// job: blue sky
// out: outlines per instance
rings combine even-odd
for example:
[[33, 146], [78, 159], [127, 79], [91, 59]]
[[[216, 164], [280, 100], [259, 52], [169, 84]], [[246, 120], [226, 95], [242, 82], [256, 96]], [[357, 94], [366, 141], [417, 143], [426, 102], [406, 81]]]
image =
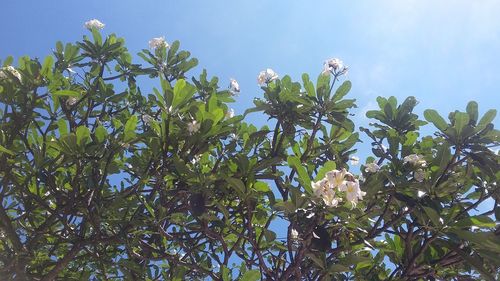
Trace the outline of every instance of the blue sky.
[[[165, 36], [167, 41], [180, 40], [183, 48], [188, 50], [201, 61], [194, 75], [205, 67], [210, 75], [219, 76], [222, 86], [227, 86], [229, 77], [239, 80], [242, 92], [233, 106], [239, 114], [252, 105], [253, 98], [263, 95], [256, 82], [256, 75], [264, 68], [271, 67], [282, 76], [289, 73], [296, 81], [304, 71], [314, 77], [321, 71], [323, 60], [332, 57], [340, 57], [350, 68], [348, 78], [354, 83], [350, 96], [359, 100], [355, 118], [356, 125], [368, 125], [363, 113], [376, 106], [375, 98], [379, 95], [387, 97], [393, 95], [401, 100], [410, 95], [416, 96], [420, 103], [417, 109], [420, 113], [426, 108], [436, 108], [445, 116], [454, 109], [463, 109], [469, 100], [477, 100], [481, 111], [491, 108], [500, 109], [500, 18], [496, 15], [500, 8], [500, 1], [491, 0], [471, 1], [453, 0], [431, 1], [424, 0], [340, 1], [239, 1], [165, 1], [90, 0], [76, 6], [66, 1], [20, 1], [7, 1], [2, 4], [2, 17], [4, 24], [0, 25], [0, 59], [12, 54], [16, 58], [22, 55], [43, 57], [51, 53], [56, 41], [75, 42], [88, 32], [82, 27], [85, 21], [96, 18], [106, 24], [104, 33], [115, 33], [126, 38], [129, 51], [134, 54], [144, 48], [152, 37]], [[262, 124], [266, 122], [253, 115], [252, 121]]]

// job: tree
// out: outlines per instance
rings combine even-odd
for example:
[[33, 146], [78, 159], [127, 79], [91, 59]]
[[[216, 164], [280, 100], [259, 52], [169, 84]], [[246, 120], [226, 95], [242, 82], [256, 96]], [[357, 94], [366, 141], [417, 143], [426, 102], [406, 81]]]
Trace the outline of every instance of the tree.
[[[281, 78], [269, 68], [259, 75], [263, 95], [245, 114], [235, 116], [229, 106], [239, 89], [235, 80], [228, 89], [220, 89], [216, 77], [209, 78], [205, 70], [196, 78], [188, 79], [188, 73], [198, 62], [175, 41], [169, 46], [162, 37], [150, 41], [151, 50], [144, 49], [138, 54], [146, 63], [135, 63], [126, 48], [124, 39], [111, 34], [103, 38], [96, 22], [87, 26], [93, 35], [75, 44], [58, 42], [53, 54], [42, 61], [21, 56], [16, 67], [11, 66], [13, 58], [7, 58], [0, 73], [0, 185], [1, 206], [0, 211], [0, 275], [8, 280], [138, 279], [155, 280], [389, 280], [447, 280], [498, 279], [500, 266], [499, 199], [500, 156], [492, 150], [499, 145], [500, 135], [492, 124], [497, 110], [489, 110], [480, 118], [477, 102], [469, 102], [465, 112], [457, 111], [450, 113], [447, 121], [434, 110], [426, 110], [423, 117], [438, 129], [433, 136], [420, 136], [420, 127], [428, 123], [412, 112], [418, 103], [413, 96], [399, 104], [395, 97], [377, 99], [380, 109], [367, 112], [367, 117], [372, 118], [371, 128], [359, 128], [371, 141], [373, 156], [367, 158], [359, 173], [347, 172], [360, 137], [349, 117], [356, 100], [346, 98], [352, 83], [341, 80], [346, 69], [338, 59], [328, 60], [315, 85], [305, 73], [300, 84], [287, 76]], [[271, 125], [260, 128], [245, 122], [245, 117], [254, 112], [265, 115]], [[144, 93], [138, 85], [148, 78], [160, 86]]]

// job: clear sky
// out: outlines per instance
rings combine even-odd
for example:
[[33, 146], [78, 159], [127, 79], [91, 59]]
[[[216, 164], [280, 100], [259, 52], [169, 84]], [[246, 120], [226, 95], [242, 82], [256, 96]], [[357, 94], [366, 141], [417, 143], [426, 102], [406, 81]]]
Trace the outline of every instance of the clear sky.
[[[165, 36], [167, 41], [180, 40], [183, 48], [189, 50], [200, 62], [198, 69], [207, 68], [209, 75], [219, 76], [222, 86], [227, 86], [229, 78], [237, 78], [242, 90], [234, 107], [239, 114], [251, 106], [253, 98], [262, 94], [255, 80], [258, 72], [269, 66], [281, 75], [290, 74], [296, 81], [304, 71], [314, 77], [321, 71], [323, 60], [332, 57], [339, 57], [350, 67], [349, 78], [354, 84], [350, 97], [358, 99], [356, 122], [358, 126], [368, 123], [363, 113], [376, 105], [375, 99], [378, 95], [387, 96], [393, 95], [401, 99], [413, 94], [420, 101], [419, 112], [426, 108], [436, 108], [445, 116], [453, 109], [464, 109], [468, 100], [478, 100], [481, 113], [490, 108], [500, 109], [500, 1], [492, 0], [465, 1], [461, 0], [432, 0], [332, 1], [292, 1], [278, 0], [226, 1], [162, 0], [152, 1], [109, 0], [65, 1], [27, 1], [2, 1], [2, 23], [0, 27], [0, 57], [28, 55], [42, 57], [50, 53], [56, 41], [73, 42], [88, 32], [82, 27], [85, 21], [96, 17], [107, 25], [102, 33], [115, 33], [126, 38], [129, 50], [134, 54], [146, 47], [151, 37]], [[500, 125], [498, 117], [494, 123]]]

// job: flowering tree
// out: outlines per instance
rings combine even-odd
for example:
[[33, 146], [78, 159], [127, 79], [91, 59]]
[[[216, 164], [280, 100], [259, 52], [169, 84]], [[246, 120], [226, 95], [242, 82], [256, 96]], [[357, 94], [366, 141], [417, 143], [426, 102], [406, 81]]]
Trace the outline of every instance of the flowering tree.
[[[199, 77], [188, 78], [188, 71], [198, 64], [189, 52], [179, 50], [179, 42], [167, 43], [164, 38], [153, 38], [139, 55], [146, 64], [134, 63], [122, 39], [113, 34], [103, 38], [100, 31], [105, 25], [94, 19], [86, 24], [92, 35], [75, 44], [57, 43], [53, 54], [40, 61], [23, 56], [14, 68], [11, 57], [6, 59], [0, 72], [0, 197], [0, 277], [9, 280], [97, 279], [196, 280], [415, 280], [422, 279], [471, 280], [479, 277], [491, 281], [499, 277], [500, 255], [499, 216], [499, 155], [493, 151], [500, 138], [492, 123], [497, 110], [489, 110], [480, 118], [477, 103], [469, 102], [465, 112], [454, 111], [445, 120], [434, 110], [425, 110], [424, 118], [438, 129], [433, 136], [420, 136], [419, 129], [425, 123], [413, 111], [418, 102], [411, 96], [399, 104], [394, 97], [377, 99], [380, 109], [367, 112], [367, 117], [372, 118], [371, 128], [358, 128], [371, 139], [373, 155], [364, 160], [359, 173], [349, 172], [349, 160], [353, 166], [360, 160], [352, 154], [360, 137], [349, 117], [356, 100], [346, 98], [352, 83], [341, 80], [348, 69], [337, 59], [328, 60], [315, 85], [305, 73], [300, 84], [267, 68], [257, 76], [264, 94], [242, 115], [236, 115], [229, 105], [240, 90], [236, 80], [231, 80], [229, 89], [219, 88], [217, 78], [208, 78], [205, 70]], [[264, 115], [272, 126], [259, 128], [243, 120], [254, 111]], [[144, 93], [137, 82], [140, 77], [154, 79], [157, 87]]]

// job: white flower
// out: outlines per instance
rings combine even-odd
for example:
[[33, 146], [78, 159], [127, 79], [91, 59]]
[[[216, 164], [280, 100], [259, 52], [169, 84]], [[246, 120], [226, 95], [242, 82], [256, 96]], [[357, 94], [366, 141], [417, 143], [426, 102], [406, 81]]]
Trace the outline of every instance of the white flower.
[[336, 170], [334, 170], [327, 172], [325, 177], [330, 184], [331, 184], [333, 188], [337, 187], [340, 190], [344, 188], [346, 184], [345, 177], [347, 175], [353, 176], [344, 169], [340, 170], [342, 171]]
[[94, 28], [99, 30], [104, 28], [105, 26], [106, 25], [96, 19], [93, 19], [86, 22], [85, 21], [84, 27], [91, 31], [94, 29]]
[[350, 164], [354, 166], [358, 165], [359, 163], [359, 159], [360, 161], [359, 157], [355, 156], [352, 156], [350, 159]]
[[411, 155], [405, 156], [403, 159], [404, 164], [409, 163], [413, 165], [418, 166], [425, 167], [427, 163], [422, 155], [412, 154]]
[[314, 195], [315, 195], [320, 198], [322, 197], [322, 194], [326, 192], [330, 187], [329, 181], [327, 179], [323, 179], [321, 180], [316, 182], [312, 182], [312, 188]]
[[418, 190], [417, 195], [419, 198], [420, 198], [426, 195], [426, 192], [425, 192]]
[[273, 69], [268, 68], [268, 69], [261, 71], [258, 76], [257, 80], [258, 84], [262, 86], [276, 79], [278, 79], [279, 75], [272, 70]]
[[143, 122], [147, 125], [150, 125], [154, 120], [155, 119], [151, 116], [147, 114], [143, 115], [142, 118]]
[[338, 75], [342, 75], [346, 74], [348, 70], [348, 66], [344, 66], [343, 62], [340, 59], [336, 58], [332, 58], [327, 60], [324, 62], [324, 69], [323, 67], [322, 75], [328, 75], [333, 74]]
[[193, 122], [188, 123], [188, 133], [191, 135], [199, 131], [200, 127], [201, 129], [201, 124], [199, 123], [195, 120], [191, 121]]
[[229, 91], [234, 95], [240, 92], [240, 87], [238, 83], [235, 79], [231, 78], [230, 80]]
[[352, 205], [354, 207], [358, 204], [358, 200], [362, 200], [364, 195], [366, 195], [366, 192], [361, 191], [358, 179], [353, 181], [348, 181], [346, 186], [340, 191], [346, 191], [346, 198]]
[[161, 37], [153, 38], [150, 40], [149, 41], [149, 47], [154, 50], [158, 48], [163, 47], [163, 46], [167, 48], [169, 47], [169, 45], [166, 41], [164, 37], [164, 36]]
[[425, 179], [425, 171], [421, 170], [423, 169], [419, 169], [414, 172], [414, 179], [419, 182], [423, 182]]
[[332, 186], [328, 180], [328, 179], [325, 178], [317, 182], [312, 182], [312, 186], [313, 192], [315, 196], [322, 199], [326, 206], [333, 207], [337, 206], [340, 201], [340, 198], [335, 197], [335, 191]]
[[74, 97], [69, 97], [66, 101], [66, 105], [70, 107], [76, 104], [78, 100]]
[[338, 206], [338, 205], [341, 200], [341, 198], [335, 197], [335, 192], [333, 189], [329, 189], [326, 193], [323, 194], [323, 198], [322, 198], [326, 206], [330, 207], [334, 207]]
[[289, 237], [293, 240], [297, 240], [298, 238], [298, 231], [292, 228], [290, 234], [291, 237]]
[[195, 155], [191, 160], [191, 164], [195, 165], [195, 164], [199, 162], [201, 158], [201, 155], [199, 154]]
[[20, 82], [22, 78], [21, 74], [13, 67], [11, 66], [8, 66], [0, 68], [0, 80], [7, 79], [11, 77], [6, 73], [9, 73], [14, 76], [15, 76]]
[[340, 59], [336, 58], [333, 58], [326, 60], [324, 64], [329, 68], [333, 70], [337, 70], [343, 68], [343, 63]]
[[369, 163], [365, 165], [365, 172], [370, 173], [375, 173], [379, 171], [380, 169], [379, 165], [377, 163], [371, 162], [373, 163]]
[[235, 115], [234, 109], [230, 108], [232, 109], [230, 109], [226, 112], [225, 117], [228, 119], [233, 118]]

